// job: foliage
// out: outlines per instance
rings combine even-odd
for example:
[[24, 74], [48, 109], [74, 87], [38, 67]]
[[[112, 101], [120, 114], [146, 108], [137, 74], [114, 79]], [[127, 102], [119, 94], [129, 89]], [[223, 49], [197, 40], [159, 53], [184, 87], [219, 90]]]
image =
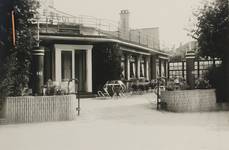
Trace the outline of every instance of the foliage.
[[216, 89], [216, 94], [218, 103], [219, 102], [223, 102], [225, 96], [226, 98], [226, 94], [227, 90], [225, 87], [225, 80], [222, 79], [226, 78], [223, 76], [226, 74], [222, 73], [225, 71], [223, 71], [223, 67], [221, 66], [214, 68], [209, 68], [209, 70], [206, 76], [206, 77], [209, 81], [209, 83], [212, 87]]
[[[43, 95], [51, 96], [54, 95], [64, 95], [68, 94], [68, 88], [69, 87], [65, 85], [69, 83], [65, 83], [65, 84], [54, 81], [53, 82], [50, 78], [47, 82], [47, 84], [43, 86]], [[71, 92], [71, 87], [70, 87], [69, 91], [70, 90], [69, 92]]]
[[189, 85], [187, 84], [185, 79], [181, 78], [170, 78], [167, 82], [166, 86], [166, 90], [170, 91], [179, 90], [186, 90], [190, 89]]
[[[221, 69], [217, 68], [215, 71], [216, 75], [222, 78], [219, 78], [225, 82], [222, 82], [213, 78], [209, 78], [210, 82], [210, 83], [214, 83], [214, 86], [218, 92], [219, 93], [221, 93], [220, 100], [221, 101], [228, 101], [229, 103], [229, 92], [223, 89], [229, 89], [229, 32], [229, 11], [228, 0], [217, 0], [213, 3], [209, 3], [204, 5], [205, 6], [201, 9], [200, 9], [198, 13], [196, 13], [197, 18], [197, 22], [196, 29], [192, 30], [193, 36], [198, 42], [199, 52], [200, 57], [201, 56], [206, 57], [211, 56], [209, 57], [215, 58], [216, 57], [221, 59], [222, 60], [222, 64]], [[220, 83], [215, 83], [216, 81]]]
[[122, 53], [120, 49], [118, 44], [110, 43], [102, 43], [95, 45], [93, 49], [93, 91], [96, 91], [102, 88], [106, 81], [115, 80], [120, 80], [121, 78], [121, 70], [122, 72], [121, 63], [121, 57]]
[[213, 3], [209, 3], [205, 4], [203, 8], [199, 10], [199, 12], [195, 14], [197, 18], [197, 22], [196, 27], [192, 32], [193, 37], [198, 40], [199, 54], [202, 56], [206, 56], [223, 58], [227, 52], [229, 45], [228, 38], [229, 28], [229, 17], [228, 19], [229, 14], [228, 5], [228, 1], [226, 0], [221, 0]]
[[[0, 96], [15, 96], [22, 95], [24, 89], [28, 87], [29, 78], [30, 74], [31, 54], [31, 50], [35, 45], [36, 41], [33, 36], [35, 31], [32, 28], [32, 20], [37, 12], [36, 11], [39, 5], [36, 0], [11, 0], [6, 4], [7, 9], [5, 9], [3, 15], [5, 15], [14, 10], [15, 23], [16, 39], [16, 45], [13, 47], [11, 39], [7, 37], [8, 39], [2, 42], [2, 46], [0, 47], [1, 51], [0, 76]], [[8, 33], [10, 37], [11, 37], [11, 33]]]
[[211, 86], [209, 82], [210, 81], [203, 78], [198, 78], [195, 82], [195, 88], [198, 89], [207, 89], [211, 88]]

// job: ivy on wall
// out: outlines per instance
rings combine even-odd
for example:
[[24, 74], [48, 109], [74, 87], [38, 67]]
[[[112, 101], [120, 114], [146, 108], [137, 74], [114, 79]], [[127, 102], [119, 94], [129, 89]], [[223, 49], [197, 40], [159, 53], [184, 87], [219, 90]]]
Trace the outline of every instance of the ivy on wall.
[[106, 82], [106, 81], [111, 80], [120, 80], [121, 78], [121, 60], [122, 52], [120, 49], [118, 44], [116, 43], [101, 43], [94, 45], [92, 52], [93, 52], [93, 76], [93, 91], [96, 92], [101, 89]]

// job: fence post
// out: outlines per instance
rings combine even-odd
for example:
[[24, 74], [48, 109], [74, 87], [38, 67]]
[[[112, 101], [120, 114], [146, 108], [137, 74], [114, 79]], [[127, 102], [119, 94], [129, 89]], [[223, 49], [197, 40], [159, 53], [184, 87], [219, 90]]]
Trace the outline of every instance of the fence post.
[[43, 76], [44, 70], [44, 48], [38, 47], [40, 48], [35, 48], [32, 52], [32, 61], [33, 61], [32, 65], [33, 71], [32, 70], [33, 74], [33, 94], [35, 95], [39, 94], [38, 95], [42, 93], [42, 88], [44, 80]]
[[188, 51], [186, 54], [186, 74], [187, 84], [191, 87], [189, 88], [194, 89], [195, 87], [194, 71], [194, 66], [195, 56], [195, 52], [193, 51]]

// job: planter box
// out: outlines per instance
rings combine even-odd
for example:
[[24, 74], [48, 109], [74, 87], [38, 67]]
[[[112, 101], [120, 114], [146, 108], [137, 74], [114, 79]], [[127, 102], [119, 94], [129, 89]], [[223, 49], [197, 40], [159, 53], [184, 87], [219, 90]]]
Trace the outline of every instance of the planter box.
[[4, 105], [4, 110], [3, 108], [4, 113], [3, 115], [7, 123], [28, 123], [35, 122], [54, 121], [73, 120], [75, 117], [77, 113], [76, 114], [77, 101], [75, 95], [66, 95], [62, 96], [37, 96], [15, 97], [10, 97], [6, 98]]
[[207, 89], [202, 90], [198, 89], [199, 90], [189, 90], [169, 91], [163, 91], [161, 94], [161, 101], [166, 103], [166, 108], [168, 111], [179, 112], [190, 112], [209, 111], [224, 110], [228, 110], [228, 104], [218, 104], [216, 101], [215, 89]]

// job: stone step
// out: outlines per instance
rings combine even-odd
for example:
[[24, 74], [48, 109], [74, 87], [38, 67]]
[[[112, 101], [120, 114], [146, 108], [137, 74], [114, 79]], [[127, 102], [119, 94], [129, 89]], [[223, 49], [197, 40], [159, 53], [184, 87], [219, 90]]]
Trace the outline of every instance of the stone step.
[[6, 125], [7, 124], [7, 120], [4, 118], [0, 118], [0, 125]]
[[80, 98], [94, 98], [98, 95], [95, 94], [89, 93], [80, 93]]
[[[90, 92], [80, 92], [80, 98], [93, 98], [97, 97], [97, 95]], [[77, 96], [78, 98], [78, 93]]]

